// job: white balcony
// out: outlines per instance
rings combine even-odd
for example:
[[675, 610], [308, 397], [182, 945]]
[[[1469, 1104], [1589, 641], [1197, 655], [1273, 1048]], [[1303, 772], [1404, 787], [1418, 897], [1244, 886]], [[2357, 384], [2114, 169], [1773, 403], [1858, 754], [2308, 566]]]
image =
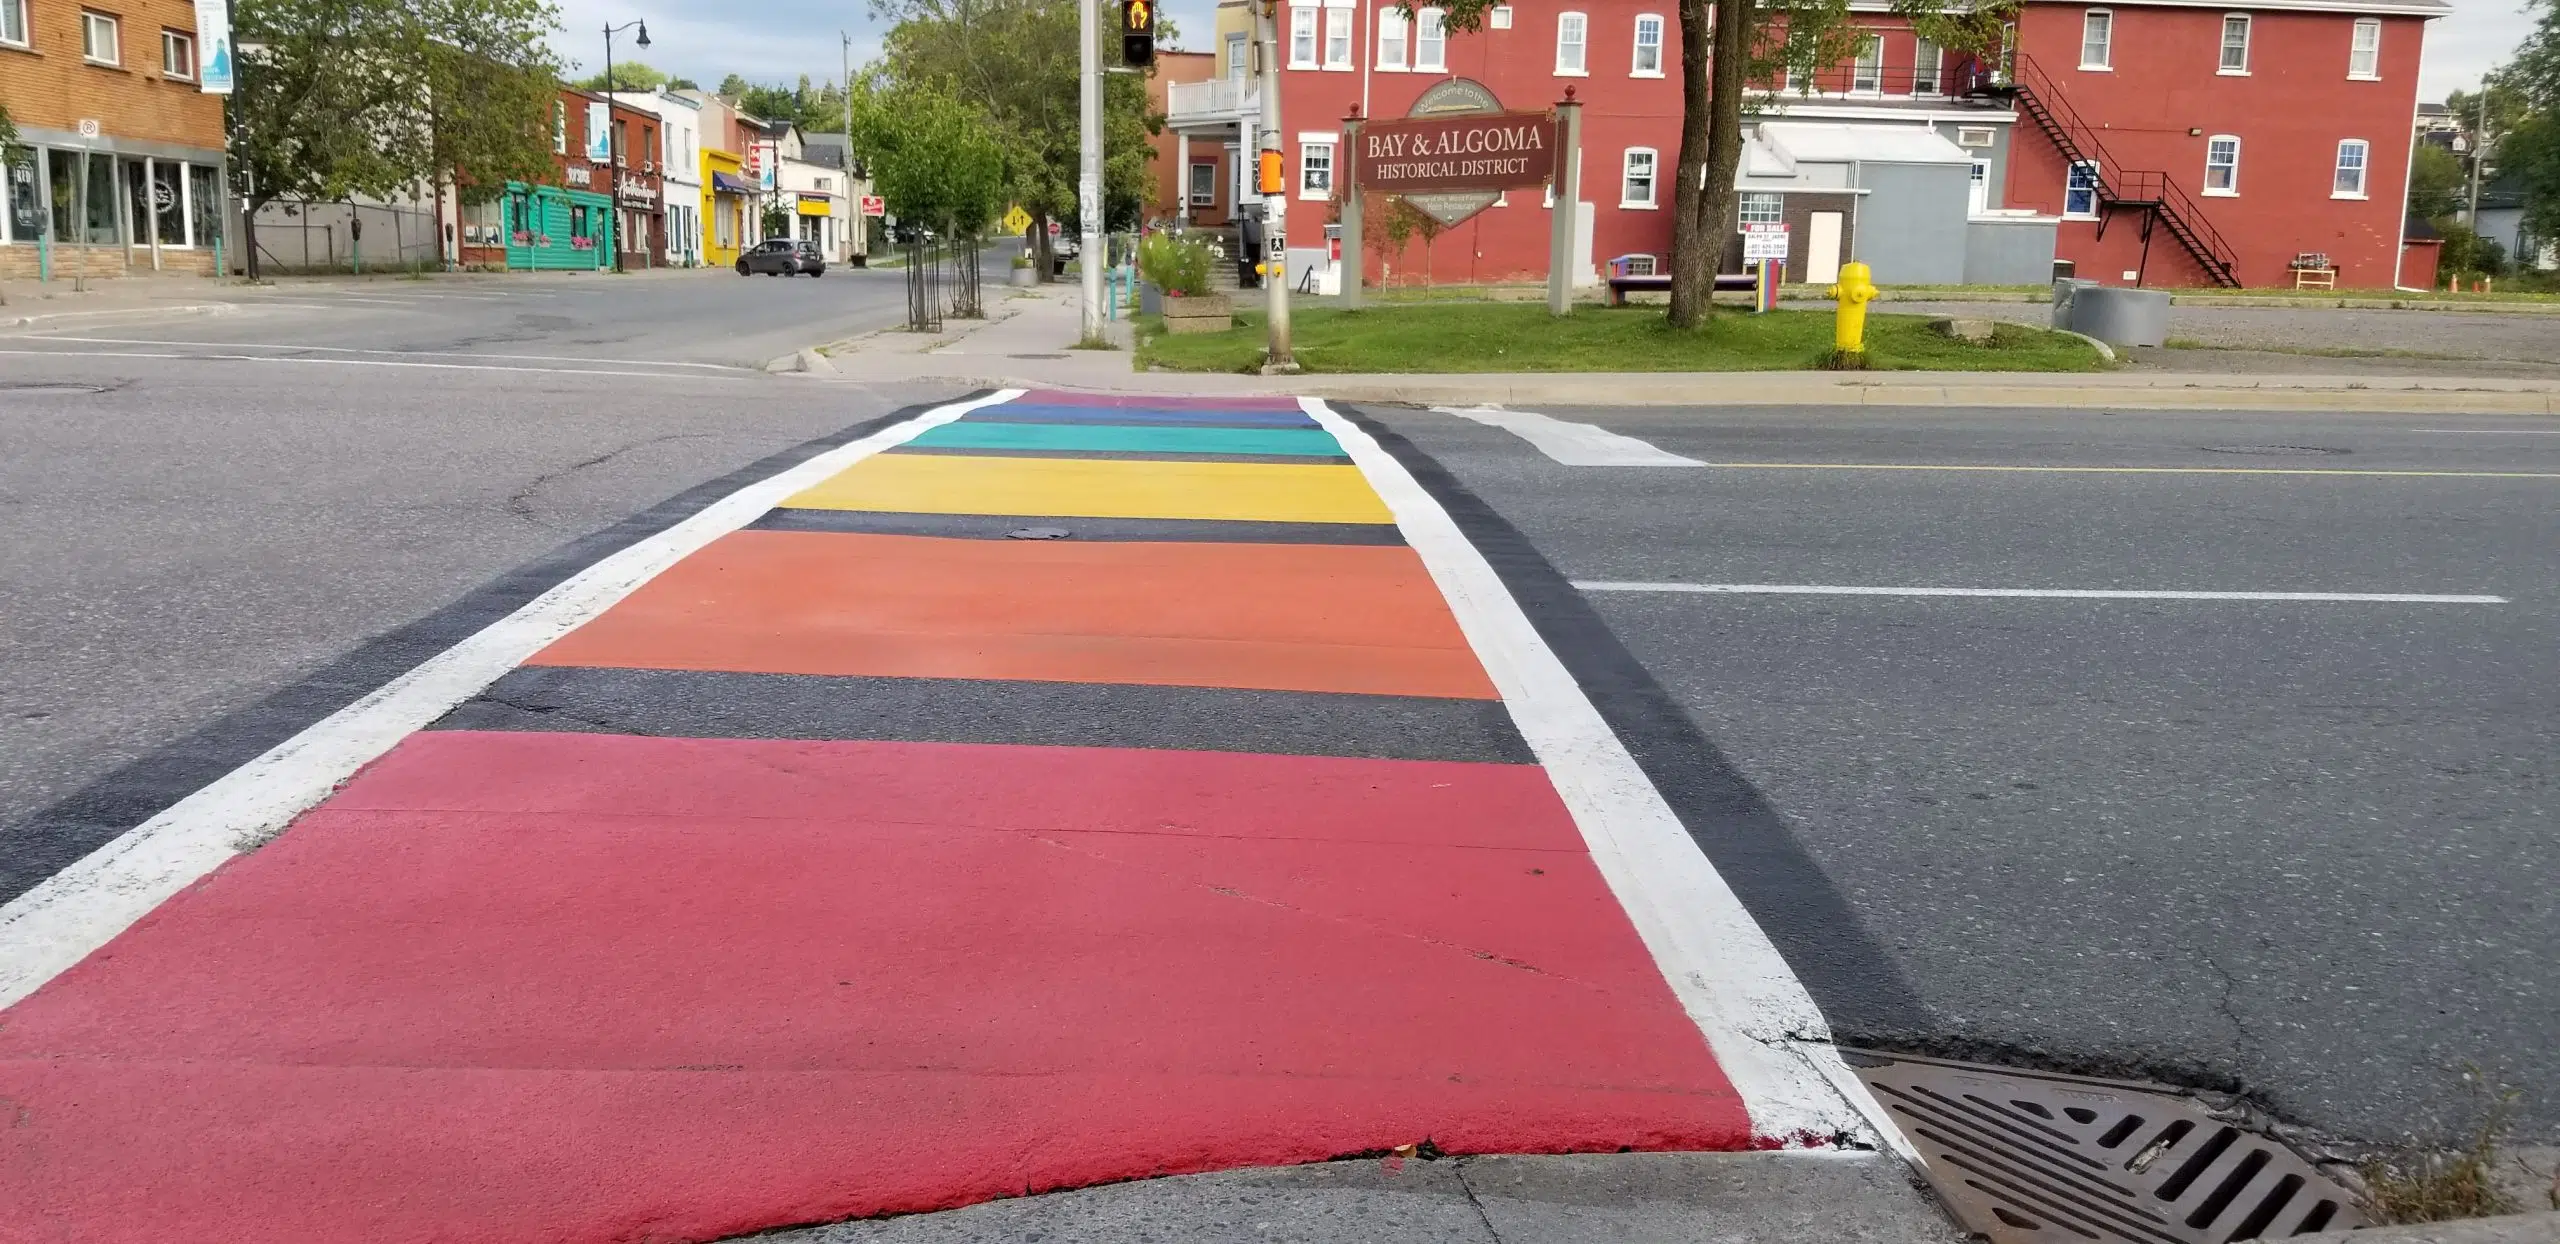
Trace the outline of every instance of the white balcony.
[[1167, 123], [1180, 129], [1234, 124], [1241, 119], [1259, 115], [1259, 86], [1228, 78], [1218, 78], [1203, 81], [1167, 84]]

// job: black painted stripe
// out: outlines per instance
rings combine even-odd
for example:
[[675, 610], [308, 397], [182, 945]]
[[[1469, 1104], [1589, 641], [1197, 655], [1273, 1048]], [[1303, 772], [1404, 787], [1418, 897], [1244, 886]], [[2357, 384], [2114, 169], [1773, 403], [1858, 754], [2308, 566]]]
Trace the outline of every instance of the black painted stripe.
[[374, 638], [312, 674], [124, 766], [31, 816], [0, 830], [0, 903], [13, 898], [220, 777], [498, 620], [592, 564], [678, 523], [737, 490], [844, 444], [946, 404], [938, 402], [910, 407], [786, 449], [693, 488], [499, 576], [437, 611]]
[[785, 508], [774, 509], [748, 526], [756, 529], [929, 536], [970, 539], [1005, 539], [1014, 531], [1038, 528], [1065, 529], [1069, 539], [1093, 541], [1401, 545], [1404, 537], [1394, 524], [1306, 523], [1231, 520], [1008, 516]]
[[1766, 800], [1613, 633], [1597, 611], [1519, 530], [1427, 454], [1362, 411], [1337, 404], [1336, 409], [1371, 435], [1437, 500], [1490, 563], [1548, 646], [1554, 651], [1793, 970], [1843, 1039], [1878, 1045], [1938, 1030], [1924, 1002], [1833, 882]]
[[1180, 462], [1223, 462], [1289, 465], [1348, 465], [1352, 460], [1346, 455], [1282, 454], [1232, 454], [1154, 451], [1002, 448], [922, 445], [908, 444], [886, 451], [896, 454], [976, 457], [1011, 457], [1053, 459], [1099, 459]]
[[528, 666], [512, 672], [435, 724], [436, 729], [556, 731], [696, 738], [923, 741], [1168, 749], [1528, 764], [1534, 759], [1499, 702], [1412, 697], [1154, 686]]

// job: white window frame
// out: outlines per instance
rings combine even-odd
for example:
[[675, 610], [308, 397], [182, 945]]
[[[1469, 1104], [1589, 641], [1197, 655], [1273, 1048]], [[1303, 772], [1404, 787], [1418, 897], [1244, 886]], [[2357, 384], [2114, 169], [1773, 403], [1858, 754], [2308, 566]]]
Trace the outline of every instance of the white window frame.
[[1929, 40], [1915, 37], [1914, 72], [1911, 94], [1918, 97], [1939, 97], [1944, 94], [1945, 78], [1945, 61], [1943, 48]]
[[1384, 72], [1409, 72], [1411, 64], [1411, 30], [1401, 7], [1392, 5], [1375, 9], [1375, 69]]
[[[2250, 47], [2254, 22], [2250, 14], [2237, 12], [2224, 14], [2219, 44], [2217, 74], [2221, 76], [2249, 76]], [[2235, 28], [2239, 37], [2236, 48], [2232, 40]], [[2232, 62], [2237, 51], [2237, 65]]]
[[1288, 9], [1291, 18], [1288, 68], [1294, 70], [1309, 70], [1318, 68], [1321, 49], [1321, 35], [1318, 27], [1319, 9], [1313, 5], [1293, 5]]
[[[1774, 191], [1742, 191], [1737, 195], [1736, 214], [1737, 224], [1771, 224], [1784, 223], [1784, 195]], [[1765, 206], [1771, 210], [1755, 210]]]
[[[1589, 19], [1586, 12], [1569, 10], [1558, 13], [1554, 76], [1569, 77], [1588, 76]], [[1568, 48], [1572, 54], [1568, 61]]]
[[[120, 20], [117, 16], [89, 9], [81, 9], [83, 59], [89, 63], [114, 66], [121, 66], [121, 43]], [[99, 30], [105, 31], [106, 55], [97, 54]]]
[[1990, 210], [1989, 187], [1990, 161], [1977, 159], [1968, 161], [1968, 215], [1973, 215]]
[[[1339, 135], [1327, 133], [1304, 133], [1299, 136], [1298, 165], [1300, 186], [1297, 197], [1303, 200], [1324, 201], [1331, 199], [1338, 174], [1336, 163]], [[1319, 152], [1326, 183], [1320, 188], [1313, 186], [1310, 175], [1318, 166]]]
[[1505, 30], [1513, 28], [1513, 9], [1509, 4], [1495, 6], [1488, 12], [1488, 28]]
[[[164, 77], [181, 81], [195, 81], [197, 74], [194, 37], [192, 33], [164, 28], [162, 32], [162, 73]], [[171, 69], [171, 53], [174, 48], [184, 50], [177, 69]]]
[[1322, 51], [1324, 71], [1349, 72], [1355, 68], [1355, 9], [1346, 5], [1328, 5], [1324, 9], [1323, 42]]
[[[1621, 195], [1620, 208], [1624, 210], [1658, 210], [1661, 181], [1659, 151], [1649, 147], [1626, 148], [1622, 157]], [[1631, 193], [1634, 188], [1639, 160], [1643, 165], [1644, 197], [1640, 200]]]
[[[2076, 161], [2066, 166], [2066, 172], [2061, 217], [2070, 220], [2096, 220], [2100, 217], [2101, 199], [2102, 169], [2098, 161]], [[2078, 211], [2073, 210], [2071, 201], [2074, 190], [2072, 183], [2073, 174], [2083, 168], [2089, 170], [2089, 184], [2087, 189], [2088, 207]]]
[[1413, 32], [1413, 69], [1417, 72], [1446, 72], [1446, 56], [1447, 34], [1445, 12], [1438, 8], [1426, 7], [1418, 9]]
[[1251, 55], [1248, 50], [1249, 44], [1246, 34], [1232, 32], [1226, 35], [1224, 44], [1227, 58], [1227, 77], [1232, 81], [1240, 82], [1249, 76], [1251, 68]]
[[1959, 126], [1956, 133], [1955, 141], [1958, 146], [1968, 148], [1991, 148], [1997, 146], [1997, 130], [1991, 126]]
[[[2078, 68], [2084, 71], [2112, 72], [2112, 45], [2114, 10], [2107, 8], [2088, 8], [2083, 11], [2083, 29], [2080, 44], [2080, 61]], [[2093, 45], [2099, 56], [2094, 61], [2090, 55]]]
[[[2237, 197], [2239, 193], [2237, 179], [2241, 149], [2241, 140], [2237, 135], [2217, 134], [2207, 137], [2205, 164], [2201, 194], [2212, 197]], [[2216, 147], [2227, 143], [2229, 157], [2228, 161], [2216, 161]], [[2223, 168], [2227, 174], [2225, 184], [2218, 187], [2214, 184], [2216, 168]]]
[[[1213, 160], [1205, 161], [1194, 160], [1190, 165], [1187, 174], [1189, 179], [1186, 189], [1189, 207], [1215, 207], [1217, 202], [1217, 162]], [[1204, 179], [1200, 176], [1203, 171], [1207, 172], [1205, 196], [1202, 189]]]
[[1848, 94], [1855, 96], [1876, 96], [1882, 93], [1884, 39], [1882, 33], [1870, 32], [1865, 34], [1851, 63]]
[[[1630, 76], [1637, 78], [1660, 78], [1664, 76], [1664, 44], [1668, 25], [1662, 15], [1654, 13], [1639, 13], [1634, 20]], [[1649, 44], [1645, 38], [1649, 27], [1652, 37]], [[1651, 63], [1647, 64], [1648, 51]]]
[[[2351, 80], [2377, 81], [2381, 79], [2380, 52], [2383, 33], [2381, 19], [2373, 17], [2357, 18], [2352, 27], [2347, 77]], [[2367, 63], [2359, 70], [2358, 63], [2360, 59]]]
[[555, 154], [565, 155], [568, 151], [567, 122], [567, 110], [565, 101], [554, 98], [553, 137]]
[[[2351, 138], [2339, 140], [2333, 165], [2332, 199], [2361, 200], [2369, 198], [2371, 167], [2371, 144], [2369, 140]], [[2350, 150], [2355, 152], [2355, 185], [2352, 190], [2340, 189], [2340, 178], [2350, 167], [2347, 158]]]
[[[0, 0], [0, 45], [24, 48], [31, 46], [29, 0]], [[14, 35], [9, 32], [13, 24], [15, 29]]]

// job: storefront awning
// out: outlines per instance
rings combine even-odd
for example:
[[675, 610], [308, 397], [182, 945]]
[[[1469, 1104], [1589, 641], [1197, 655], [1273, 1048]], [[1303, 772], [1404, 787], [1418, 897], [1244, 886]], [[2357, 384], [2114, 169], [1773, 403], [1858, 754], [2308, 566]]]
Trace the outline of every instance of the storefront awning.
[[715, 193], [750, 195], [757, 193], [758, 189], [754, 184], [741, 177], [725, 172], [715, 170], [712, 174], [712, 182]]

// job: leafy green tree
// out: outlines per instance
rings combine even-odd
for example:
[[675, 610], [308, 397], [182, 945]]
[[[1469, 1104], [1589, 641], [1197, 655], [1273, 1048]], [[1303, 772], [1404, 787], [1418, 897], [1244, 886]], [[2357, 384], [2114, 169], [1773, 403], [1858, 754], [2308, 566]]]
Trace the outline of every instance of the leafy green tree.
[[455, 188], [463, 202], [484, 202], [501, 194], [507, 181], [543, 182], [556, 175], [551, 131], [560, 65], [547, 42], [556, 24], [556, 12], [540, 0], [430, 0], [416, 10], [434, 19], [425, 62], [428, 73], [429, 125], [428, 175]]
[[732, 73], [725, 76], [714, 94], [735, 100], [741, 98], [751, 89], [751, 85], [740, 75]]
[[853, 142], [865, 155], [876, 192], [883, 197], [887, 209], [902, 220], [930, 227], [950, 236], [980, 236], [1004, 207], [1005, 175], [1003, 150], [979, 113], [943, 84], [926, 83], [856, 91]]
[[2519, 114], [2509, 131], [2499, 136], [2494, 151], [2496, 167], [2516, 172], [2524, 187], [2523, 231], [2545, 246], [2560, 241], [2560, 0], [2534, 0], [2531, 7], [2540, 11], [2535, 29], [2520, 46], [2511, 61], [2492, 76], [2490, 90], [2493, 112], [2500, 92], [2513, 94]]
[[691, 78], [679, 76], [669, 79], [665, 85], [672, 90], [700, 90], [699, 84]]
[[2452, 216], [2464, 203], [2463, 193], [2468, 183], [2468, 171], [2461, 157], [2432, 143], [2419, 143], [2413, 153], [2408, 198], [2408, 214], [2433, 222]]
[[[1003, 195], [1033, 216], [1032, 237], [1040, 252], [1037, 270], [1051, 273], [1047, 225], [1076, 218], [1080, 153], [1078, 23], [1075, 0], [872, 0], [872, 13], [888, 27], [885, 59], [875, 72], [891, 85], [937, 83], [978, 112], [1002, 154]], [[1161, 130], [1163, 116], [1150, 110], [1143, 75], [1107, 74], [1104, 80], [1104, 224], [1137, 224], [1149, 182], [1150, 138]], [[1117, 41], [1106, 40], [1105, 65], [1120, 65]], [[1173, 38], [1160, 22], [1159, 39]]]
[[[646, 93], [674, 82], [668, 75], [642, 62], [625, 60], [614, 62], [610, 67], [610, 85], [613, 90]], [[575, 83], [581, 90], [602, 91], [608, 88], [608, 75], [601, 71]]]

